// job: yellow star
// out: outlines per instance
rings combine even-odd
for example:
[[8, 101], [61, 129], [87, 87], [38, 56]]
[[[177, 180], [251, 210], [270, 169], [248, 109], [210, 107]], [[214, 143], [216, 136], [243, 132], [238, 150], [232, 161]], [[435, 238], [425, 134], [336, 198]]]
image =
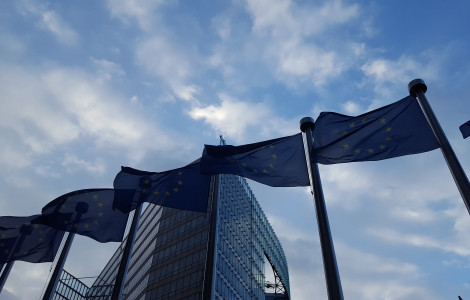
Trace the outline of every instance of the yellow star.
[[178, 182], [178, 185], [182, 185], [183, 183], [180, 179]]
[[342, 135], [344, 135], [348, 134], [348, 130], [347, 132], [346, 130], [342, 132]]
[[274, 146], [272, 145], [270, 145], [270, 149], [274, 149]]
[[361, 121], [364, 125], [366, 123], [366, 119], [364, 119]]
[[102, 217], [103, 215], [102, 211], [101, 213], [100, 211], [98, 214], [99, 217]]
[[360, 149], [356, 149], [353, 151], [357, 154], [359, 154], [361, 150]]
[[276, 154], [273, 154], [272, 157], [273, 159], [277, 159], [277, 158]]
[[150, 181], [147, 179], [144, 181], [145, 184], [149, 184]]
[[391, 141], [392, 140], [391, 137], [386, 137], [385, 141], [386, 140], [387, 141]]
[[386, 132], [391, 132], [391, 127], [387, 127], [386, 130]]
[[182, 174], [181, 170], [180, 172], [179, 170], [178, 175], [181, 176]]
[[178, 192], [178, 188], [174, 188], [174, 190], [173, 188], [174, 192]]
[[34, 228], [38, 228], [38, 224], [36, 224], [35, 223]]
[[254, 174], [255, 173], [257, 173], [259, 172], [255, 169], [253, 169]]
[[98, 207], [102, 207], [103, 205], [104, 204], [100, 203], [99, 202]]
[[266, 169], [263, 169], [263, 173], [267, 174], [268, 173]]
[[94, 194], [93, 197], [95, 199], [99, 198], [98, 197], [98, 195]]
[[44, 240], [41, 238], [39, 238], [38, 241], [41, 242]]
[[379, 149], [383, 149], [381, 150], [385, 149], [385, 146], [383, 145], [378, 146], [381, 148]]
[[146, 193], [147, 191], [148, 190], [144, 189], [143, 188], [142, 193]]
[[157, 195], [160, 193], [157, 191], [155, 191], [154, 194]]
[[9, 253], [9, 250], [5, 250], [4, 253], [7, 254]]
[[352, 121], [349, 126], [351, 128], [353, 128], [355, 125], [354, 121], [353, 123]]
[[349, 145], [347, 144], [345, 144], [343, 145], [344, 149], [349, 149]]
[[89, 225], [88, 224], [84, 224], [84, 228], [89, 228]]
[[243, 167], [247, 167], [247, 164], [246, 163], [242, 163], [242, 164]]
[[274, 168], [274, 165], [272, 163], [268, 166], [271, 168]]
[[27, 255], [28, 253], [28, 251], [24, 251], [24, 255]]
[[30, 225], [30, 223], [26, 223], [24, 224], [26, 227]]
[[370, 148], [368, 150], [369, 154], [370, 154], [374, 153], [374, 149]]
[[61, 204], [61, 209], [63, 209], [67, 206], [64, 204], [62, 206]]
[[381, 121], [380, 122], [384, 124], [386, 121], [386, 120], [387, 119], [383, 118], [379, 120]]
[[165, 192], [165, 195], [169, 196], [171, 194], [168, 192], [169, 191]]
[[96, 220], [95, 219], [94, 224], [98, 225], [98, 220]]

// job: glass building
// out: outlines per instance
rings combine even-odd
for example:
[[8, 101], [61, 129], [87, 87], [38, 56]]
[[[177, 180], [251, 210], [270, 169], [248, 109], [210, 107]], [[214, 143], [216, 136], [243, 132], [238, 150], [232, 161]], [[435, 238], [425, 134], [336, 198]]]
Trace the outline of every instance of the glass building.
[[[290, 299], [289, 275], [286, 259], [280, 243], [249, 186], [244, 178], [232, 175], [212, 176], [208, 213], [186, 211], [151, 205], [146, 208], [141, 216], [125, 281], [122, 299], [187, 299]], [[89, 299], [104, 300], [110, 297], [126, 240], [121, 244], [96, 280], [81, 299]], [[266, 269], [273, 273], [274, 283], [266, 281]], [[58, 283], [57, 294], [62, 284]]]

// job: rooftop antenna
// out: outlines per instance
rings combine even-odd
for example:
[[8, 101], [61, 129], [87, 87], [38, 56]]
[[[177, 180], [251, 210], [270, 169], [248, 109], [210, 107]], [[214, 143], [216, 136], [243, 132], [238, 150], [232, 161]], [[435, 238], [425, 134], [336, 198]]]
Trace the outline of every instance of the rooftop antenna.
[[220, 144], [218, 145], [226, 145], [226, 143], [222, 135], [219, 135], [220, 140]]

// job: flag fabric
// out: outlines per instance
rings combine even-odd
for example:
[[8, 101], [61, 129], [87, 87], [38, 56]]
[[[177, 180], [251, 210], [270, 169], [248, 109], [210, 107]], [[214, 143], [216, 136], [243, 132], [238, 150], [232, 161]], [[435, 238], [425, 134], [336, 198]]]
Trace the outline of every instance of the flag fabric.
[[42, 209], [45, 224], [57, 229], [82, 235], [87, 236], [99, 242], [118, 242], [122, 241], [128, 218], [128, 214], [113, 208], [114, 196], [116, 192], [112, 189], [88, 189], [74, 191], [61, 196], [52, 201]]
[[460, 126], [459, 127], [460, 130], [464, 139], [468, 137], [469, 135], [470, 137], [470, 121], [468, 121], [466, 122]]
[[42, 215], [35, 215], [27, 217], [0, 217], [0, 264], [4, 264], [9, 262], [18, 260], [33, 263], [52, 262], [60, 246], [64, 233], [48, 226], [42, 224]]
[[127, 167], [123, 167], [114, 180], [114, 188], [116, 192], [115, 199], [115, 207], [123, 212], [127, 212], [135, 208], [142, 203], [146, 202], [168, 207], [184, 210], [203, 212], [207, 212], [207, 203], [209, 195], [210, 176], [201, 174], [199, 163], [194, 163], [184, 167], [163, 172], [153, 172], [143, 171]]
[[356, 117], [343, 115], [331, 112], [322, 112], [316, 122], [313, 133], [314, 143], [312, 154], [315, 161], [321, 164], [331, 164], [360, 161], [376, 161], [400, 156], [425, 152], [439, 148], [439, 144], [432, 131], [419, 105], [414, 97], [409, 96], [401, 100]]
[[267, 185], [277, 187], [310, 186], [303, 144], [302, 136], [300, 132], [299, 134], [256, 143], [237, 146], [226, 145], [218, 146], [205, 145], [201, 161], [201, 172], [207, 174], [232, 174], [242, 176]]

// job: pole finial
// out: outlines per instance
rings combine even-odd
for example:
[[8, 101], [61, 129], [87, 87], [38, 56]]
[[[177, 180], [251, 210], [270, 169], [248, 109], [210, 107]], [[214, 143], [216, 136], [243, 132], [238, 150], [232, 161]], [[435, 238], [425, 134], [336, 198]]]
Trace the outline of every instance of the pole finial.
[[300, 129], [302, 132], [306, 132], [306, 131], [309, 127], [313, 131], [314, 126], [314, 122], [313, 118], [309, 117], [305, 117], [300, 120]]
[[408, 85], [409, 94], [415, 97], [417, 96], [417, 92], [422, 90], [423, 94], [426, 93], [427, 89], [427, 87], [423, 79], [415, 79], [411, 81], [410, 81]]

